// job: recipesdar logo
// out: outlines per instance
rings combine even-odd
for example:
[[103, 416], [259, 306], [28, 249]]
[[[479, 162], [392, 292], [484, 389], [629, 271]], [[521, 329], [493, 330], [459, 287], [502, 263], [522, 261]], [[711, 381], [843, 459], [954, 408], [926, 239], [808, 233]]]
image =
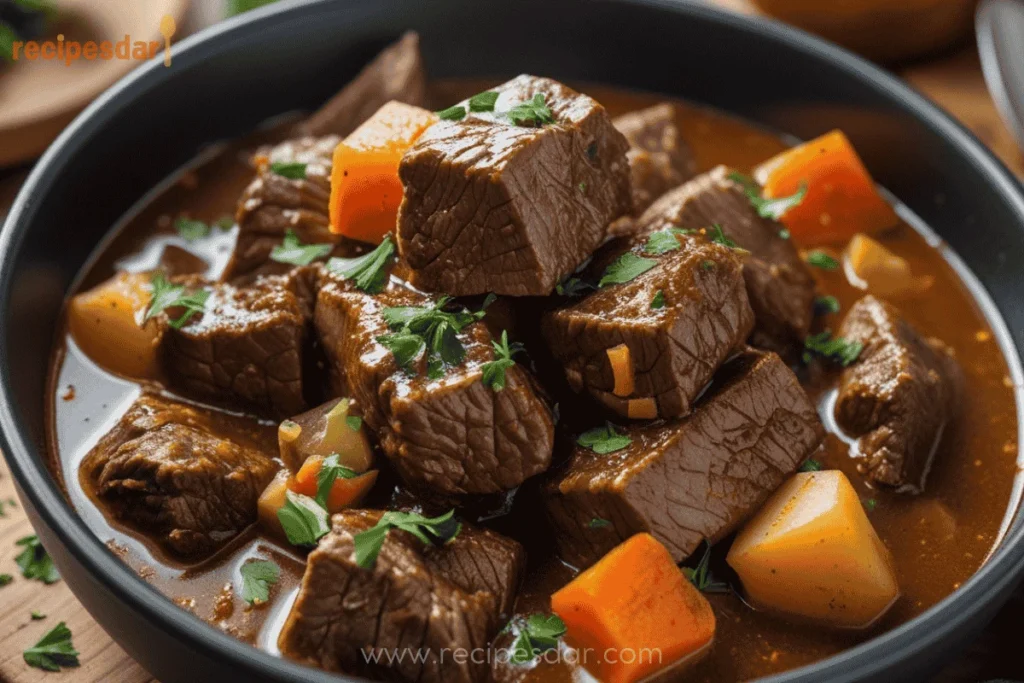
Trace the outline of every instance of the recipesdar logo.
[[57, 61], [69, 66], [79, 60], [93, 61], [100, 60], [108, 61], [114, 59], [143, 61], [157, 57], [162, 49], [164, 66], [171, 67], [171, 39], [177, 29], [173, 16], [166, 15], [161, 18], [159, 29], [164, 41], [133, 40], [127, 33], [121, 40], [83, 41], [67, 40], [63, 34], [58, 34], [55, 40], [46, 40], [12, 41], [11, 46], [11, 61]]

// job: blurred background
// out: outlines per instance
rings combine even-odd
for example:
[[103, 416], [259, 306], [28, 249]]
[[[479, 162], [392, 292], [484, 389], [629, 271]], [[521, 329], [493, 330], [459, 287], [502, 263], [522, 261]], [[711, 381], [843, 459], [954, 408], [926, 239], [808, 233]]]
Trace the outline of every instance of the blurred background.
[[[706, 2], [767, 21], [777, 19], [830, 39], [891, 70], [954, 115], [1019, 176], [1024, 176], [1024, 159], [1019, 146], [1024, 137], [1021, 113], [1024, 107], [1024, 0], [690, 0]], [[80, 60], [73, 62], [12, 60], [15, 42], [29, 40], [118, 41], [129, 35], [132, 41], [178, 41], [197, 30], [276, 0], [0, 0], [0, 221], [35, 160], [77, 113], [110, 85], [141, 62], [134, 60]], [[41, 672], [27, 667], [20, 656], [30, 609], [58, 616], [74, 630], [76, 646], [83, 652], [83, 667], [60, 675], [71, 682], [140, 683], [151, 680], [89, 617], [63, 583], [17, 582], [0, 590], [0, 680], [18, 683], [39, 680]], [[986, 633], [965, 655], [937, 679], [945, 682], [980, 681], [1003, 677], [1024, 679], [1024, 663], [1016, 654], [1016, 635], [1024, 615], [1024, 599], [1019, 592]], [[16, 508], [0, 513], [0, 572], [13, 565], [14, 540], [32, 532], [25, 516]], [[13, 497], [13, 485], [0, 459], [0, 501]]]

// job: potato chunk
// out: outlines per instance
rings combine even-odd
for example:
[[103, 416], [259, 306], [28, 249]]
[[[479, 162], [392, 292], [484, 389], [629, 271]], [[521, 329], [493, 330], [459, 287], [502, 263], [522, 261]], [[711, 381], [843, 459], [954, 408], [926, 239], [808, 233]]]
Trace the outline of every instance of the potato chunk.
[[68, 323], [71, 334], [79, 348], [93, 361], [109, 371], [132, 378], [154, 378], [157, 371], [157, 346], [161, 330], [156, 321], [140, 324], [151, 297], [148, 274], [122, 272], [90, 290], [76, 295], [70, 302], [68, 310]]
[[292, 472], [297, 473], [308, 458], [315, 455], [323, 457], [336, 453], [340, 456], [340, 464], [361, 473], [370, 469], [373, 463], [373, 452], [360, 418], [352, 414], [356, 404], [347, 398], [333, 400], [281, 423], [279, 430], [280, 455], [284, 463]]
[[842, 628], [865, 628], [884, 614], [900, 594], [889, 553], [875, 532], [852, 485], [841, 471], [797, 473], [779, 489], [738, 535], [727, 557], [728, 564], [737, 572], [752, 603], [763, 608]]

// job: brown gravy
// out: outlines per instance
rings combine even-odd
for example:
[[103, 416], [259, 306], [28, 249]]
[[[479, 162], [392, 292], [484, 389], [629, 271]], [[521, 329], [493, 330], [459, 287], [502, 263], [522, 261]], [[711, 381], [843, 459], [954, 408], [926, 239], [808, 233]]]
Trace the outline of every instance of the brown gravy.
[[[1008, 509], [1017, 502], [1018, 424], [1013, 382], [996, 333], [940, 243], [906, 223], [881, 238], [886, 246], [909, 261], [915, 272], [933, 275], [936, 281], [927, 294], [911, 301], [894, 301], [914, 326], [952, 346], [967, 378], [963, 418], [954, 436], [946, 439], [921, 497], [898, 496], [870, 489], [855, 471], [843, 438], [830, 432], [820, 458], [826, 467], [845, 470], [870, 509], [869, 516], [893, 556], [902, 593], [895, 607], [868, 631], [845, 632], [795, 625], [749, 607], [736, 594], [710, 595], [719, 625], [712, 652], [686, 676], [687, 680], [712, 681], [750, 679], [789, 669], [827, 657], [914, 617], [949, 594], [977, 570], [999, 539]], [[276, 635], [302, 577], [302, 557], [252, 529], [212, 559], [196, 567], [183, 567], [142, 537], [109, 522], [78, 481], [80, 460], [134, 399], [140, 386], [102, 371], [77, 350], [66, 334], [60, 335], [50, 378], [50, 452], [53, 466], [72, 503], [93, 530], [120, 557], [175, 602], [205, 620], [268, 651], [276, 652]], [[233, 214], [238, 196], [252, 177], [247, 155], [258, 144], [275, 138], [270, 130], [227, 145], [194, 167], [176, 174], [131, 214], [82, 277], [79, 287], [87, 288], [109, 277], [117, 267], [149, 268], [166, 241], [197, 250], [175, 236], [171, 223], [182, 214], [211, 223]], [[680, 125], [703, 171], [723, 162], [745, 171], [788, 146], [778, 136], [720, 113], [679, 102]], [[548, 595], [571, 578], [572, 570], [533, 551], [530, 572], [518, 599], [517, 612], [548, 610]], [[269, 604], [250, 608], [230, 587], [239, 584], [238, 566], [253, 555], [275, 560], [283, 569], [282, 580], [273, 587]], [[583, 88], [616, 115], [659, 102], [665, 98], [587, 86]], [[862, 295], [839, 271], [816, 270], [821, 292], [837, 296], [844, 311]], [[493, 526], [524, 541], [530, 550], [543, 542], [522, 538], [534, 515], [526, 493], [510, 516], [496, 521]], [[831, 432], [831, 403], [836, 375], [825, 375], [805, 382]], [[479, 83], [441, 83], [434, 85], [434, 103], [439, 107], [482, 89]], [[530, 681], [571, 681], [575, 673], [566, 665], [541, 664], [524, 675]], [[202, 244], [203, 255], [213, 266], [230, 253], [232, 236], [228, 232]], [[839, 325], [839, 315], [818, 319], [819, 328]], [[728, 575], [724, 562], [714, 569]]]

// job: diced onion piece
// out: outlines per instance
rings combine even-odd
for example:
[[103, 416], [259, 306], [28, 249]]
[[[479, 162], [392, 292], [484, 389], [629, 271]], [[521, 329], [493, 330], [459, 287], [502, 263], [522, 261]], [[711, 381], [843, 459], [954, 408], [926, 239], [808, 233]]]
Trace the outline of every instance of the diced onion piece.
[[841, 471], [831, 470], [796, 474], [779, 489], [737, 536], [727, 557], [728, 563], [737, 573], [752, 604], [761, 608], [836, 627], [858, 629], [867, 627], [884, 614], [900, 594], [889, 552], [875, 532], [853, 487]]
[[843, 257], [849, 278], [854, 285], [869, 290], [882, 297], [914, 296], [923, 293], [934, 283], [933, 276], [914, 276], [907, 261], [892, 252], [877, 241], [863, 234], [857, 234], [852, 238], [845, 251]]
[[612, 371], [614, 380], [613, 394], [620, 397], [626, 397], [632, 394], [634, 390], [634, 371], [629, 347], [625, 344], [620, 344], [606, 351]]

